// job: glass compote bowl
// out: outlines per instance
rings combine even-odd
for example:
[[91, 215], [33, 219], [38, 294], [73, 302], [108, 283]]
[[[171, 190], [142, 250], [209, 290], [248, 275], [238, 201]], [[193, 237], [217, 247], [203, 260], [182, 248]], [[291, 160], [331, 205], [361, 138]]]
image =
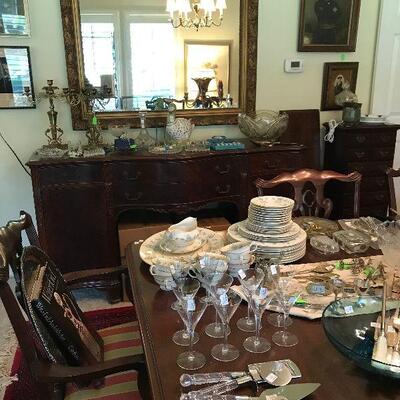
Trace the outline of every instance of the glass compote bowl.
[[262, 353], [266, 352], [271, 349], [271, 344], [265, 338], [260, 336], [261, 320], [264, 312], [266, 308], [272, 300], [272, 293], [268, 289], [263, 286], [259, 286], [254, 290], [252, 292], [248, 299], [254, 314], [255, 318], [255, 328], [256, 335], [251, 337], [246, 338], [243, 344], [244, 348], [248, 351], [254, 353]]
[[240, 318], [237, 322], [237, 326], [239, 330], [246, 332], [255, 332], [256, 328], [255, 319], [250, 316], [251, 306], [249, 300], [253, 294], [264, 280], [265, 275], [263, 271], [259, 267], [254, 269], [250, 269], [246, 271], [240, 270], [238, 274], [241, 285], [248, 302], [247, 316]]
[[182, 301], [178, 307], [177, 313], [178, 312], [186, 327], [189, 334], [189, 350], [179, 355], [177, 361], [178, 366], [186, 370], [196, 370], [204, 366], [206, 362], [205, 356], [200, 352], [193, 350], [193, 343], [194, 331], [199, 321], [203, 315], [207, 307], [207, 303], [200, 301], [196, 298], [190, 298]]
[[[299, 297], [301, 292], [296, 288], [290, 276], [281, 276], [276, 284], [276, 292], [278, 300], [284, 315], [284, 321], [286, 321], [288, 315], [289, 315], [291, 307], [292, 307]], [[286, 347], [290, 347], [294, 346], [298, 343], [298, 339], [296, 335], [292, 333], [287, 331], [287, 326], [284, 322], [283, 330], [276, 332], [272, 337], [272, 341], [279, 346]]]
[[236, 311], [240, 304], [242, 300], [240, 296], [232, 290], [229, 290], [227, 293], [223, 294], [219, 297], [213, 299], [214, 306], [215, 306], [223, 324], [224, 338], [224, 343], [219, 344], [214, 346], [211, 351], [211, 354], [213, 358], [219, 361], [227, 362], [232, 361], [239, 357], [239, 350], [234, 346], [228, 343], [228, 330], [227, 330], [229, 322], [233, 315]]
[[[175, 286], [172, 290], [177, 298], [177, 303], [174, 310], [178, 311], [180, 308], [180, 304], [191, 299], [195, 297], [200, 287], [200, 283], [196, 279], [189, 277], [175, 277], [174, 280]], [[186, 329], [175, 332], [172, 338], [173, 342], [178, 345], [183, 346], [189, 346], [191, 338], [187, 329]], [[197, 343], [199, 340], [199, 335], [195, 332], [192, 339], [193, 343]]]
[[[213, 298], [218, 298], [222, 295], [227, 293], [231, 286], [233, 282], [233, 278], [229, 275], [225, 273], [220, 274], [215, 274], [212, 278], [208, 283], [209, 287], [208, 288], [210, 293]], [[215, 322], [210, 324], [206, 327], [205, 331], [207, 335], [213, 338], [224, 338], [224, 331], [222, 322], [219, 322], [217, 308], [216, 310]], [[228, 326], [227, 332], [228, 336], [231, 332]]]

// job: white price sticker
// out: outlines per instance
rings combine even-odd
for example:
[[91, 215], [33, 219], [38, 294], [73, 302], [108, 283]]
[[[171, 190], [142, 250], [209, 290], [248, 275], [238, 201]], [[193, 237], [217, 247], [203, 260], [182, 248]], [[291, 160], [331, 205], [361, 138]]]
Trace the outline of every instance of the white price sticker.
[[276, 381], [278, 377], [278, 376], [273, 373], [271, 373], [266, 377], [266, 381], [270, 383], [272, 383]]
[[245, 272], [241, 269], [238, 273], [239, 277], [242, 279], [244, 279], [246, 276]]
[[195, 311], [196, 307], [194, 299], [188, 299], [187, 302], [187, 311]]
[[345, 314], [352, 314], [354, 311], [352, 306], [350, 305], [348, 306], [347, 306], [344, 308]]
[[260, 291], [259, 295], [261, 299], [265, 299], [267, 297], [268, 291], [265, 287], [262, 287], [261, 286]]
[[173, 265], [171, 265], [170, 268], [171, 274], [175, 274], [176, 272], [175, 266]]
[[380, 328], [380, 324], [379, 324], [375, 322], [371, 322], [370, 326], [374, 328]]
[[275, 265], [271, 265], [270, 270], [272, 275], [277, 275], [277, 269]]
[[225, 306], [229, 304], [229, 300], [227, 294], [225, 293], [221, 295], [220, 296], [220, 304], [223, 306]]

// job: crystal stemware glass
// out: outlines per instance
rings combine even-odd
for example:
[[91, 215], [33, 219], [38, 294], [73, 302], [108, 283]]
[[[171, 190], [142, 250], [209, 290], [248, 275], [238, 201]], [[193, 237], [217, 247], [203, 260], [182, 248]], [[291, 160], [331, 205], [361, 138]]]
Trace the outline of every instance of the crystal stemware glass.
[[[172, 289], [177, 286], [180, 280], [188, 276], [188, 270], [183, 268], [177, 268], [177, 267], [173, 265], [172, 264], [170, 268], [171, 272], [171, 276], [173, 281], [171, 285]], [[180, 299], [177, 295], [177, 299], [171, 304], [171, 309], [175, 311], [177, 311], [177, 306], [179, 305]]]
[[284, 315], [284, 319], [283, 330], [276, 332], [272, 337], [272, 341], [279, 346], [286, 347], [290, 347], [294, 346], [298, 343], [298, 339], [296, 335], [288, 331], [287, 330], [287, 326], [285, 322], [292, 306], [296, 302], [300, 295], [300, 293], [293, 283], [291, 276], [281, 276], [277, 282], [276, 287], [276, 291], [277, 297]]
[[255, 318], [250, 316], [250, 312], [252, 309], [249, 300], [253, 294], [264, 280], [264, 272], [259, 267], [254, 269], [250, 269], [246, 271], [240, 270], [238, 274], [241, 285], [245, 295], [248, 301], [247, 316], [240, 318], [237, 322], [237, 326], [239, 330], [246, 332], [255, 332], [256, 330]]
[[182, 301], [179, 305], [177, 310], [179, 314], [186, 326], [189, 334], [189, 350], [179, 355], [177, 361], [178, 366], [186, 370], [196, 370], [204, 366], [206, 362], [205, 356], [200, 352], [193, 350], [193, 343], [194, 331], [199, 321], [203, 315], [208, 304], [195, 298], [190, 298]]
[[269, 304], [272, 298], [272, 294], [266, 287], [262, 286], [258, 286], [255, 290], [252, 291], [250, 296], [249, 296], [248, 300], [253, 311], [255, 319], [255, 336], [247, 337], [243, 344], [243, 345], [246, 350], [253, 353], [262, 353], [266, 352], [271, 349], [271, 344], [265, 338], [260, 336], [261, 320], [264, 312], [266, 308]]
[[228, 332], [227, 328], [230, 320], [236, 311], [240, 304], [242, 299], [239, 295], [232, 290], [230, 290], [226, 293], [217, 298], [213, 298], [214, 307], [215, 306], [223, 324], [224, 338], [224, 343], [219, 344], [214, 346], [211, 351], [211, 354], [213, 358], [219, 361], [227, 362], [232, 361], [239, 357], [239, 350], [234, 346], [228, 343]]
[[[217, 298], [222, 295], [227, 293], [233, 282], [233, 278], [229, 275], [225, 273], [216, 274], [209, 279], [207, 283], [209, 292], [213, 298]], [[219, 321], [217, 309], [215, 307], [215, 322], [210, 324], [206, 327], [205, 331], [207, 335], [213, 338], [224, 338], [224, 331], [222, 322]], [[229, 326], [227, 329], [227, 333], [229, 336], [230, 332]]]
[[[173, 290], [178, 302], [176, 306], [176, 311], [180, 310], [180, 305], [182, 302], [187, 301], [194, 298], [198, 291], [200, 287], [200, 283], [196, 279], [189, 277], [176, 277], [174, 280], [175, 286]], [[193, 334], [193, 338], [191, 339], [187, 326], [186, 325], [186, 329], [175, 332], [172, 338], [173, 342], [178, 345], [183, 346], [189, 346], [191, 340], [195, 343], [197, 343], [199, 339], [199, 335], [196, 333]]]
[[337, 277], [334, 277], [330, 279], [330, 285], [335, 296], [335, 302], [337, 301], [338, 297], [338, 295], [342, 293], [343, 295], [343, 290], [345, 286], [345, 282], [341, 279]]

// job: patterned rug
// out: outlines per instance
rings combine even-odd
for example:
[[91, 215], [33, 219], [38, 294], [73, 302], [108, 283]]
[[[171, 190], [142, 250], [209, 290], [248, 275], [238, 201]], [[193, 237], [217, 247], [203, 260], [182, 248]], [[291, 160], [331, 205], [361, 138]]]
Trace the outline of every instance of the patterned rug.
[[[12, 384], [8, 386], [5, 392], [4, 400], [40, 400], [32, 377], [19, 348], [18, 347], [15, 354], [10, 375], [15, 378]], [[136, 320], [135, 310], [133, 306], [127, 306], [129, 307], [124, 307], [91, 311], [84, 313], [89, 323], [95, 330], [106, 328], [115, 325], [122, 324]]]

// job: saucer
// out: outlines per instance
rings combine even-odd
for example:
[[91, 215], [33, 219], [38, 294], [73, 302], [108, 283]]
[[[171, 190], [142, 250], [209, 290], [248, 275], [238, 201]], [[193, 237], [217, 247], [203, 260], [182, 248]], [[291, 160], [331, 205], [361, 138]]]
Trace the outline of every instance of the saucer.
[[207, 241], [207, 238], [203, 236], [204, 237], [199, 237], [193, 241], [190, 245], [184, 246], [178, 246], [171, 241], [161, 241], [159, 245], [161, 250], [162, 250], [168, 253], [177, 254], [182, 254], [194, 252], [204, 246]]

